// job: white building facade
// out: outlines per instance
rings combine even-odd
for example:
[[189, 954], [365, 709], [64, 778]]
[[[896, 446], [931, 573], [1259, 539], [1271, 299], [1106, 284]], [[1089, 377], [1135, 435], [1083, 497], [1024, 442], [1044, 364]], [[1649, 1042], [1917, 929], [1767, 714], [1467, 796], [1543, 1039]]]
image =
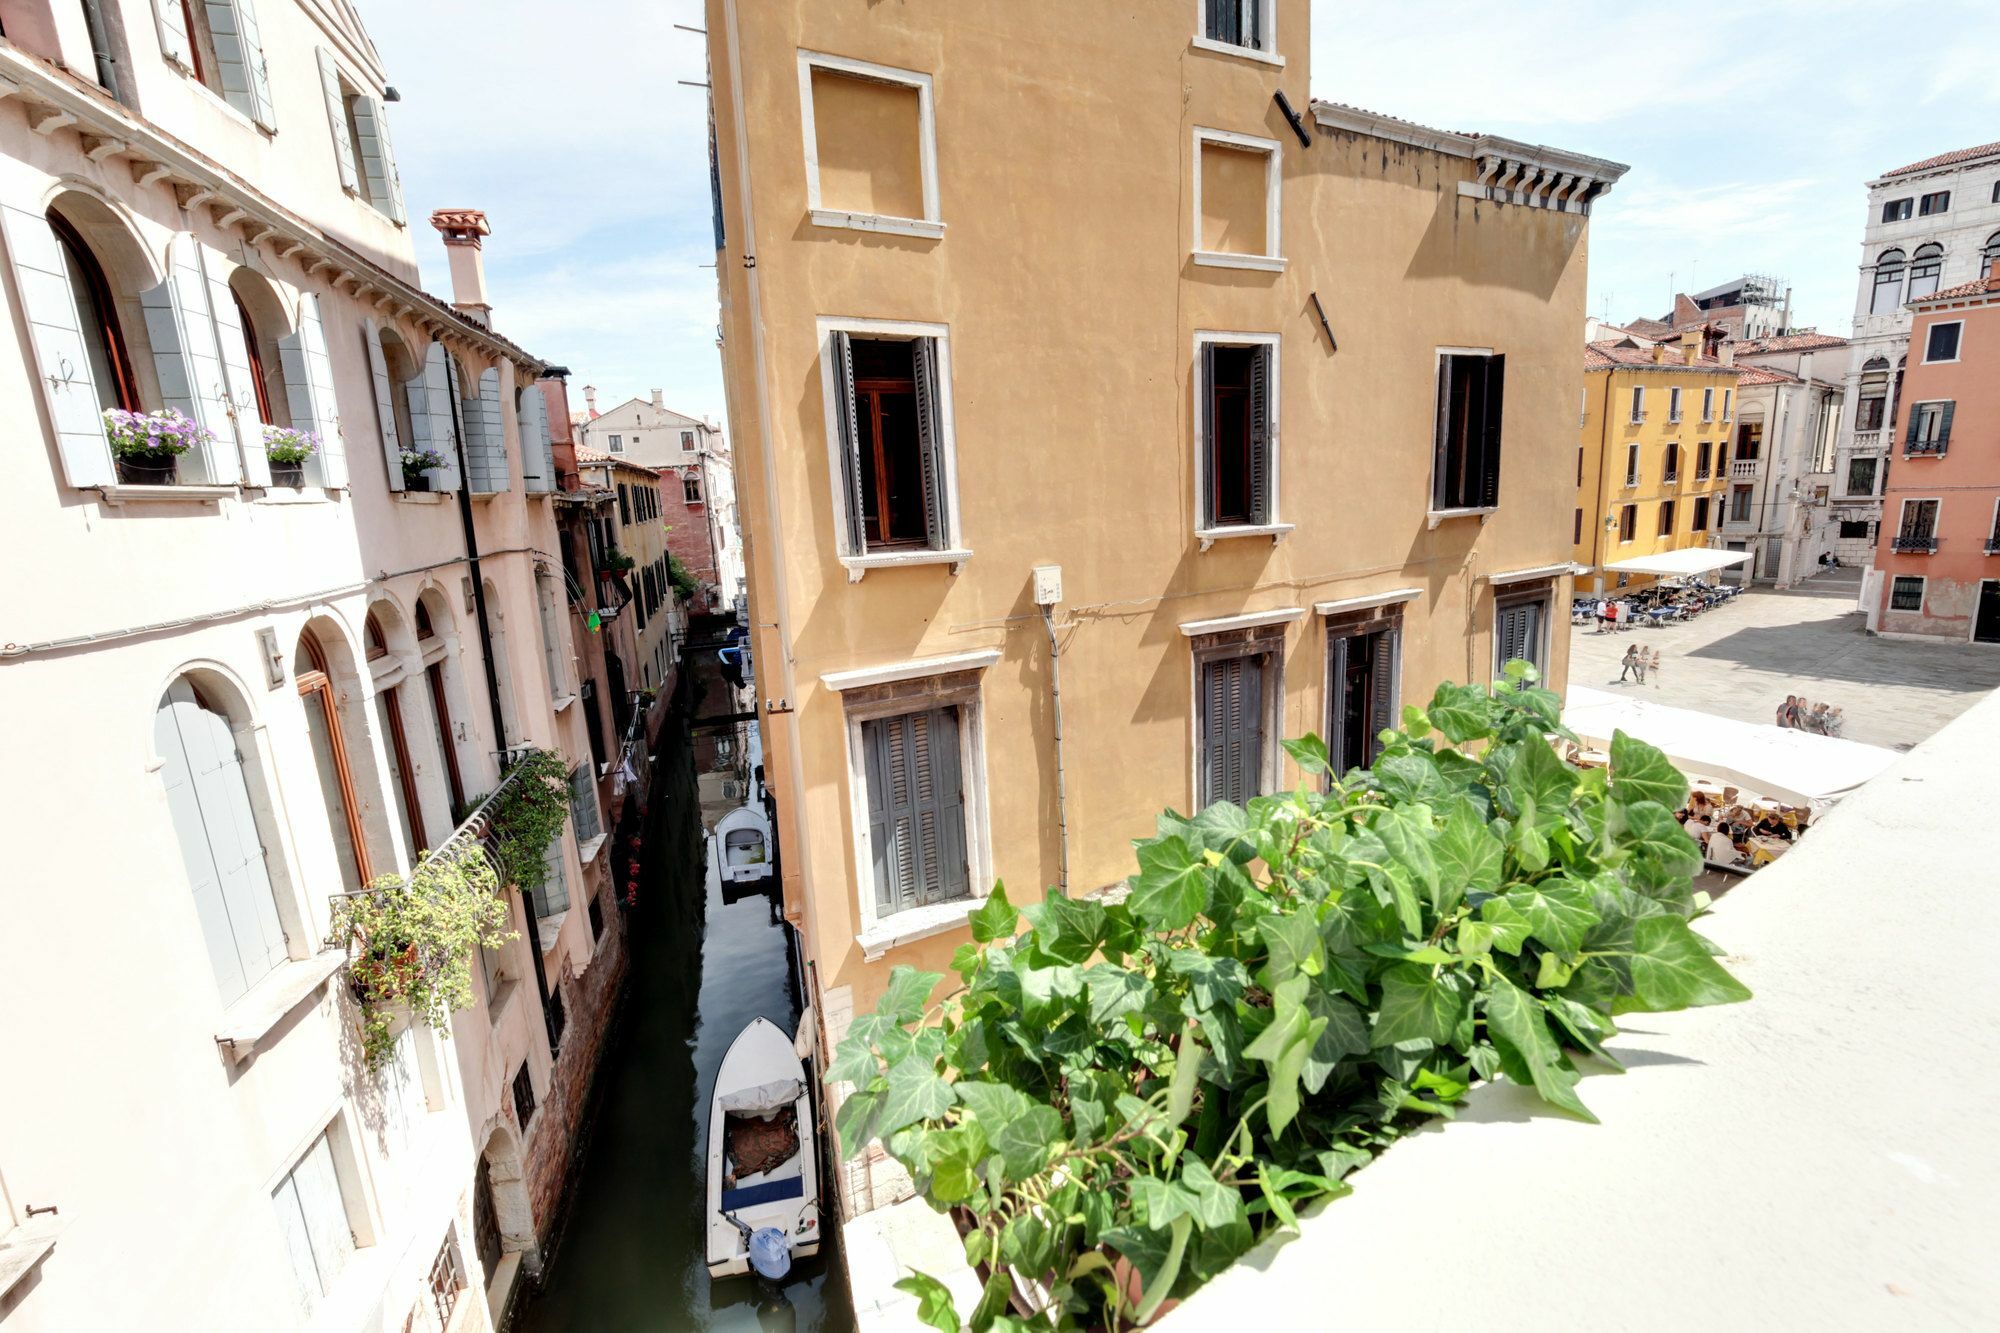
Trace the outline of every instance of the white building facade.
[[1858, 564], [1870, 560], [1894, 443], [1891, 437], [1906, 359], [1911, 318], [1907, 301], [1980, 277], [2000, 255], [2000, 142], [1941, 154], [1897, 169], [1870, 181], [1850, 357], [1846, 372], [1847, 411], [1837, 446], [1830, 518], [1845, 532], [1858, 532], [1863, 523], [1869, 526], [1868, 538], [1843, 537], [1843, 560], [1853, 551]]
[[671, 521], [701, 522], [706, 528], [720, 601], [727, 606], [743, 593], [744, 569], [732, 457], [720, 426], [667, 409], [662, 390], [653, 390], [649, 399], [631, 398], [599, 413], [594, 406], [595, 389], [585, 389], [593, 408], [580, 424], [581, 442], [586, 448], [661, 471], [670, 486], [678, 481], [683, 491], [678, 498], [681, 514]]
[[[477, 1001], [442, 1031], [402, 1016], [387, 1066], [366, 1065], [343, 952], [328, 946], [333, 901], [465, 834], [461, 821], [525, 746], [584, 757], [548, 492], [555, 487], [540, 362], [472, 317], [421, 292], [390, 140], [380, 59], [345, 3], [0, 2], [0, 303], [13, 353], [0, 359], [14, 470], [0, 513], [14, 589], [0, 627], [0, 715], [9, 721], [4, 793], [14, 886], [0, 967], [9, 1095], [0, 1099], [0, 1323], [11, 1333], [100, 1329], [486, 1329], [540, 1249], [574, 1128], [573, 1068], [595, 1050], [578, 1032], [623, 956], [592, 898], [603, 839], [587, 768], [541, 890], [506, 896], [518, 938], [477, 960]], [[104, 413], [172, 410], [207, 433], [173, 461], [121, 455]], [[312, 434], [321, 447], [298, 465], [266, 453], [266, 426]]]

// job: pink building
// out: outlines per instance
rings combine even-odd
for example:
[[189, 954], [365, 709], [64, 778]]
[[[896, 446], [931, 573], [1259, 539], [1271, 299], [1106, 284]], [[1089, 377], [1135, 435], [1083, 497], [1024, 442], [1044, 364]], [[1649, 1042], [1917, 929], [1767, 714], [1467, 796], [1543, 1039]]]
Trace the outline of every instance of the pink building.
[[1884, 511], [1876, 557], [1877, 574], [1868, 597], [1871, 626], [1881, 633], [2000, 644], [2000, 452], [1993, 447], [2000, 438], [2000, 259], [1984, 277], [1908, 302], [1913, 314], [1909, 364], [1899, 397], [1894, 433], [1901, 446], [1885, 488]]

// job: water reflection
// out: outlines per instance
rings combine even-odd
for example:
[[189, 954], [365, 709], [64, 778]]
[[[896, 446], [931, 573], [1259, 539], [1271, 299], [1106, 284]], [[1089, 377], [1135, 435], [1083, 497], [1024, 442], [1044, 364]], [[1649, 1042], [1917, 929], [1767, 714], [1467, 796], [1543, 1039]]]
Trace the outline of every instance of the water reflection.
[[[705, 830], [729, 805], [717, 800], [697, 823], [694, 754], [684, 722], [663, 740], [639, 906], [630, 914], [631, 979], [624, 1020], [603, 1060], [599, 1109], [571, 1216], [541, 1291], [524, 1306], [515, 1326], [530, 1333], [702, 1329], [800, 1333], [841, 1333], [853, 1327], [830, 1206], [821, 1256], [798, 1261], [780, 1286], [749, 1277], [710, 1281], [703, 1259], [706, 1115], [717, 1069], [736, 1034], [759, 1014], [792, 1032], [799, 1018], [791, 957], [775, 880], [725, 888], [709, 859]], [[725, 700], [711, 660], [692, 673], [712, 704]]]

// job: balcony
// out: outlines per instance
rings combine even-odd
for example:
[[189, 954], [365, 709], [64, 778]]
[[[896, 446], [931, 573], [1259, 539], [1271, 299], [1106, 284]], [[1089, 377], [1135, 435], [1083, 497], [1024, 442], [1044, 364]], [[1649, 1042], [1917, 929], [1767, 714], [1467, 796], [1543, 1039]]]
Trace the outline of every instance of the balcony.
[[1919, 440], [1907, 441], [1904, 450], [1905, 457], [1919, 457], [1923, 456], [1938, 457], [1944, 456], [1947, 450], [1947, 442], [1943, 439]]
[[1732, 479], [1741, 480], [1753, 479], [1758, 475], [1760, 468], [1760, 461], [1756, 459], [1732, 461], [1729, 467], [1729, 475]]
[[1867, 431], [1857, 431], [1853, 438], [1853, 448], [1857, 451], [1873, 451], [1881, 448], [1883, 432], [1879, 429]]
[[1935, 535], [1919, 534], [1900, 534], [1892, 538], [1891, 546], [1894, 551], [1902, 553], [1933, 554], [1938, 550], [1939, 540]]

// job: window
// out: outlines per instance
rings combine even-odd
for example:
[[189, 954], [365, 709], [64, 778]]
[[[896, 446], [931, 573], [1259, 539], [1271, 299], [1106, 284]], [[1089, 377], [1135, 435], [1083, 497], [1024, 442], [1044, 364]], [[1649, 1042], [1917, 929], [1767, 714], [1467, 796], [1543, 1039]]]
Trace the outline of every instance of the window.
[[391, 792], [409, 840], [408, 849], [413, 864], [418, 853], [429, 847], [422, 816], [421, 804], [404, 726], [399, 685], [379, 690], [376, 697], [379, 719], [387, 743], [385, 747], [391, 770]]
[[619, 434], [609, 434], [607, 442], [607, 452], [614, 454], [624, 453], [625, 449], [623, 437]]
[[683, 496], [683, 504], [688, 505], [697, 505], [703, 502], [701, 482], [698, 474], [690, 473], [682, 476]]
[[1646, 389], [1642, 386], [1633, 386], [1631, 393], [1629, 421], [1633, 423], [1642, 422], [1645, 418], [1645, 397]]
[[536, 1097], [528, 1065], [524, 1059], [511, 1082], [512, 1100], [519, 1128], [525, 1134], [536, 1109]]
[[1747, 419], [1739, 423], [1736, 439], [1735, 458], [1739, 461], [1753, 461], [1759, 458], [1764, 424], [1761, 420]]
[[1681, 421], [1682, 415], [1681, 403], [1682, 399], [1682, 391], [1681, 387], [1676, 386], [1669, 389], [1669, 423], [1677, 423]]
[[970, 896], [965, 792], [960, 770], [963, 756], [960, 708], [948, 705], [862, 721], [860, 730], [875, 914], [878, 919], [900, 912]]
[[561, 699], [568, 691], [568, 675], [566, 659], [558, 625], [556, 590], [554, 580], [550, 574], [538, 570], [535, 579], [541, 633], [545, 654], [545, 664], [552, 698]]
[[1274, 335], [1255, 341], [1223, 341], [1228, 335], [1197, 334], [1199, 415], [1197, 532], [1207, 532], [1239, 527], [1266, 527], [1277, 523], [1277, 346]]
[[591, 766], [579, 763], [569, 774], [569, 805], [574, 832], [580, 848], [585, 844], [599, 838], [603, 833], [598, 807], [596, 786]]
[[1746, 522], [1750, 520], [1752, 503], [1753, 487], [1746, 485], [1740, 485], [1732, 488], [1730, 500], [1731, 505], [1729, 518], [1731, 522]]
[[1620, 507], [1619, 528], [1619, 540], [1621, 544], [1629, 543], [1635, 539], [1636, 527], [1637, 505], [1627, 504]]
[[696, 449], [695, 434], [690, 430], [682, 430], [680, 434], [681, 449], [685, 452], [690, 452]]
[[1930, 326], [1927, 335], [1924, 361], [1928, 363], [1939, 362], [1951, 362], [1959, 359], [1959, 349], [1963, 325], [1961, 320], [1947, 323], [1935, 323]]
[[355, 1241], [329, 1137], [324, 1131], [272, 1192], [272, 1202], [299, 1284], [311, 1304], [330, 1294], [337, 1278], [355, 1251]]
[[406, 1322], [406, 1333], [445, 1333], [466, 1283], [453, 1229], [449, 1227], [427, 1275], [426, 1290]]
[[[1982, 250], [1982, 270], [1990, 274], [1993, 264], [2000, 259], [2000, 231], [1997, 231], [1986, 240]], [[1996, 197], [1994, 202], [2000, 203], [2000, 184], [1996, 184]]]
[[[432, 663], [424, 670], [432, 707], [433, 739], [444, 764], [454, 820], [461, 819], [468, 810], [466, 796], [458, 760], [456, 740], [451, 717], [444, 674], [444, 664], [441, 660]], [[424, 611], [420, 605], [418, 615], [423, 617]]]
[[602, 893], [592, 897], [587, 907], [587, 916], [593, 942], [600, 940], [604, 932], [605, 922], [604, 910], [602, 904]]
[[823, 379], [829, 411], [829, 440], [835, 454], [833, 475], [840, 489], [835, 502], [844, 557], [953, 551], [956, 537], [948, 340], [941, 326], [855, 322], [843, 327], [824, 326]]
[[1663, 481], [1669, 485], [1677, 481], [1680, 469], [1680, 445], [1676, 442], [1669, 442], [1665, 449], [1663, 472]]
[[634, 521], [631, 506], [630, 489], [627, 484], [621, 482], [616, 485], [620, 527], [630, 527]]
[[287, 958], [287, 946], [264, 853], [262, 832], [252, 804], [250, 783], [231, 722], [188, 677], [180, 677], [161, 696], [155, 715], [154, 742], [171, 817], [222, 1003], [231, 1004]]
[[1942, 455], [1947, 451], [1955, 406], [1954, 401], [1913, 403], [1910, 413], [1905, 444], [1905, 455]]
[[1919, 201], [1918, 216], [1930, 216], [1943, 213], [1949, 209], [1950, 191], [1944, 191], [1924, 194]]
[[558, 984], [551, 989], [547, 1014], [547, 1024], [552, 1055], [558, 1050], [566, 1027], [566, 1008], [561, 988]]
[[1925, 580], [1922, 576], [1897, 576], [1892, 579], [1889, 609], [1897, 611], [1922, 611]]
[[261, 127], [274, 129], [271, 96], [256, 14], [249, 0], [155, 0], [163, 55]]
[[1909, 279], [1905, 300], [1913, 300], [1933, 294], [1938, 290], [1943, 254], [1942, 247], [1936, 244], [1928, 244], [1919, 248], [1913, 255], [1909, 269]]
[[1676, 505], [1674, 500], [1667, 500], [1660, 503], [1657, 535], [1664, 537], [1669, 537], [1673, 536]]
[[1495, 681], [1503, 679], [1505, 665], [1510, 661], [1524, 659], [1546, 675], [1548, 618], [1550, 586], [1544, 582], [1523, 587], [1515, 585], [1496, 590], [1495, 655], [1493, 667]]
[[317, 51], [322, 90], [342, 187], [400, 225], [405, 221], [404, 204], [383, 101], [366, 93], [341, 71], [331, 51], [321, 46]]
[[1581, 546], [1584, 512], [1579, 508], [1574, 511], [1573, 526], [1573, 535], [1572, 542], [1573, 546]]
[[1914, 199], [1906, 197], [1901, 199], [1886, 201], [1883, 206], [1881, 217], [1882, 222], [1887, 223], [1910, 219], [1912, 215]]
[[1270, 650], [1220, 654], [1197, 662], [1198, 684], [1199, 783], [1197, 805], [1203, 808], [1220, 800], [1243, 804], [1267, 790], [1268, 711], [1275, 698], [1276, 654]]
[[1432, 507], [1434, 512], [1496, 508], [1498, 503], [1504, 406], [1505, 357], [1488, 351], [1447, 349], [1439, 351], [1437, 413], [1435, 425]]
[[1882, 252], [1876, 262], [1870, 306], [1870, 314], [1894, 314], [1902, 303], [1902, 288], [1906, 267], [1906, 254], [1898, 248]]
[[1871, 496], [1875, 494], [1878, 459], [1871, 457], [1851, 457], [1849, 463], [1846, 494], [1853, 496]]
[[1633, 488], [1639, 482], [1641, 449], [1639, 444], [1633, 443], [1627, 445], [1627, 455], [1624, 486]]
[[1285, 266], [1280, 245], [1281, 146], [1274, 140], [1198, 127], [1193, 132], [1194, 169], [1193, 200], [1193, 259], [1197, 265], [1278, 270]]
[[1712, 442], [1703, 441], [1698, 443], [1697, 450], [1696, 470], [1695, 474], [1696, 480], [1707, 480], [1712, 475], [1713, 453]]
[[1202, 37], [1210, 43], [1265, 52], [1274, 52], [1275, 12], [1278, 0], [1200, 0], [1202, 7]]
[[1704, 387], [1703, 394], [1701, 421], [1706, 422], [1712, 421], [1715, 391], [1712, 387]]
[[[1401, 607], [1370, 610], [1328, 620], [1327, 737], [1336, 774], [1372, 764], [1380, 752], [1379, 733], [1399, 726]], [[1576, 512], [1580, 540], [1581, 511]]]
[[1991, 202], [2000, 203], [2000, 181], [1996, 181], [1993, 187], [1991, 195]]
[[1870, 523], [1866, 520], [1842, 520], [1839, 525], [1839, 537], [1846, 540], [1867, 539], [1871, 536], [1870, 529]]
[[1699, 533], [1707, 531], [1709, 527], [1710, 499], [1706, 496], [1695, 497], [1691, 521], [1691, 531]]
[[349, 756], [325, 653], [315, 633], [309, 628], [302, 634], [293, 664], [295, 681], [305, 711], [308, 733], [345, 890], [356, 892], [373, 878]]
[[1897, 551], [1933, 552], [1937, 545], [1937, 525], [1941, 502], [1936, 499], [1905, 499], [1902, 503], [1899, 527], [1893, 546]]
[[474, 1187], [473, 1212], [476, 1251], [489, 1282], [502, 1256], [502, 1238], [499, 1228], [491, 1178], [491, 1167], [488, 1159], [483, 1153], [477, 1164]]
[[1723, 393], [1721, 418], [1724, 423], [1731, 421], [1733, 389], [1724, 388]]
[[1872, 358], [1864, 365], [1858, 386], [1858, 406], [1856, 424], [1856, 431], [1878, 431], [1884, 426], [1889, 379], [1889, 366], [1886, 358]]
[[801, 50], [799, 59], [808, 207], [815, 225], [850, 227], [932, 237], [943, 235], [938, 196], [932, 78], [926, 74]]

